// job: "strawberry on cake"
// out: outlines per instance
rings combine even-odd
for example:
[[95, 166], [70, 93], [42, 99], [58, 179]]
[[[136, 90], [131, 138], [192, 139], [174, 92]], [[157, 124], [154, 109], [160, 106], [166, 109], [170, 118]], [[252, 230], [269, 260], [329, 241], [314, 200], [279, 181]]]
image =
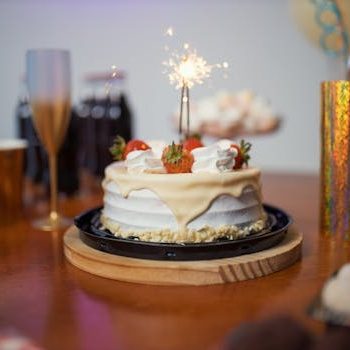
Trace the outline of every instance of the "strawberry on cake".
[[138, 239], [142, 241], [176, 243], [189, 243], [212, 242], [219, 239], [236, 239], [259, 232], [266, 226], [266, 215], [262, 207], [260, 177], [260, 172], [257, 168], [248, 167], [250, 144], [243, 141], [238, 145], [229, 140], [222, 140], [206, 147], [198, 138], [190, 137], [180, 143], [165, 144], [161, 141], [150, 141], [132, 140], [126, 144], [121, 138], [117, 137], [111, 151], [116, 161], [106, 168], [103, 182], [104, 202], [101, 218], [102, 225], [117, 237]]

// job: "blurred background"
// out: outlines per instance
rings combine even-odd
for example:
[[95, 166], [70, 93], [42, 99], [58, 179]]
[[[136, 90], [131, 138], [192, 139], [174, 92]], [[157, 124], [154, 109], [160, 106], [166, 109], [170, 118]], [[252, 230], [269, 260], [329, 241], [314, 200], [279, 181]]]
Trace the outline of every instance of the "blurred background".
[[[214, 72], [210, 81], [191, 90], [193, 100], [216, 94], [220, 90], [236, 91], [249, 89], [269, 100], [273, 109], [283, 118], [278, 132], [247, 138], [254, 144], [251, 162], [266, 171], [299, 172], [317, 172], [319, 167], [319, 87], [321, 81], [340, 78], [342, 74], [342, 62], [336, 58], [328, 58], [316, 45], [312, 45], [298, 28], [297, 1], [279, 0], [216, 0], [180, 0], [176, 1], [152, 0], [147, 1], [139, 0], [118, 1], [106, 0], [93, 1], [43, 0], [1, 0], [0, 5], [0, 92], [0, 138], [11, 137], [18, 133], [18, 121], [15, 116], [17, 106], [23, 90], [21, 80], [24, 74], [25, 53], [28, 48], [65, 48], [71, 51], [73, 71], [73, 101], [77, 108], [88, 93], [89, 85], [85, 77], [91, 72], [107, 72], [113, 64], [127, 74], [118, 87], [127, 97], [128, 108], [133, 117], [132, 131], [134, 136], [144, 139], [162, 139], [171, 140], [176, 137], [176, 131], [171, 124], [171, 117], [178, 106], [179, 92], [170, 85], [161, 62], [168, 57], [163, 49], [170, 41], [164, 35], [165, 29], [172, 25], [176, 35], [169, 44], [175, 47], [184, 42], [189, 42], [210, 63], [227, 61], [229, 65], [228, 76], [225, 80], [220, 72]], [[87, 135], [87, 142], [93, 142]]]

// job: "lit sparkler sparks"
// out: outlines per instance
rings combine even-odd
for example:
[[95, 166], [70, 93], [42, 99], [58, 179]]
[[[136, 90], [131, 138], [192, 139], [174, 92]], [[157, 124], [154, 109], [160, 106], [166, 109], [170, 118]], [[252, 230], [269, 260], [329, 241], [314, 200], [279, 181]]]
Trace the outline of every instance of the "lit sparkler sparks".
[[168, 27], [165, 32], [164, 35], [166, 36], [170, 36], [170, 37], [174, 35], [174, 31], [172, 27]]
[[117, 67], [116, 65], [112, 65], [111, 68], [112, 73], [111, 71], [111, 77], [114, 78], [116, 77], [118, 72]]
[[111, 92], [112, 87], [115, 80], [118, 79], [119, 70], [118, 70], [116, 65], [113, 64], [111, 67], [111, 70], [110, 77], [105, 84], [105, 91], [106, 95], [109, 95]]
[[[179, 134], [182, 135], [183, 111], [186, 107], [186, 122], [187, 128], [186, 133], [186, 137], [188, 137], [190, 133], [190, 106], [189, 89], [198, 84], [203, 84], [204, 81], [210, 77], [213, 68], [221, 68], [228, 69], [228, 63], [226, 62], [219, 64], [210, 65], [204, 58], [198, 55], [196, 49], [191, 49], [189, 44], [185, 43], [183, 47], [183, 51], [180, 55], [177, 51], [172, 52], [169, 59], [162, 64], [166, 67], [166, 73], [168, 74], [169, 80], [171, 85], [175, 85], [176, 89], [181, 89], [180, 109], [179, 128]], [[169, 28], [173, 34], [172, 28]]]
[[168, 75], [170, 83], [178, 89], [184, 86], [191, 88], [196, 84], [202, 84], [205, 79], [209, 78], [212, 70], [216, 65], [209, 65], [203, 57], [197, 55], [196, 50], [191, 50], [188, 44], [184, 44], [184, 51], [181, 55], [176, 52], [171, 53], [169, 60], [164, 62], [164, 66], [166, 66], [168, 71]]

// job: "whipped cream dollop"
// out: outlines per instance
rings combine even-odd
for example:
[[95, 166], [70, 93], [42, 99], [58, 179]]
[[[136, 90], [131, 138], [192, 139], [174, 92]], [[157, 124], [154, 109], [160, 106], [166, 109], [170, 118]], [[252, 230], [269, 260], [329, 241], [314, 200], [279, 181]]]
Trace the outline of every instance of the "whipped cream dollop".
[[147, 150], [138, 150], [130, 152], [127, 156], [125, 162], [128, 172], [133, 174], [138, 173], [164, 173], [165, 171], [160, 157], [152, 148]]
[[147, 144], [152, 150], [156, 156], [157, 158], [161, 159], [163, 151], [163, 150], [167, 147], [168, 143], [162, 140], [147, 140], [146, 142]]
[[194, 158], [194, 162], [192, 166], [192, 173], [199, 173], [203, 172], [210, 173], [214, 173], [231, 172], [235, 164], [235, 158], [237, 155], [237, 150], [229, 146], [233, 143], [228, 140], [222, 140], [208, 147], [203, 147], [197, 148], [191, 151]]

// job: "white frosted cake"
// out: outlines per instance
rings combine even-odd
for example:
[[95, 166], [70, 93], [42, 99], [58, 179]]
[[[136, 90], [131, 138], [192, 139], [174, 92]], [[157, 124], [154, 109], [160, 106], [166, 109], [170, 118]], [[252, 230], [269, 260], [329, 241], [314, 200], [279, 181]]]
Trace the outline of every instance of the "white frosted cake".
[[116, 236], [127, 238], [135, 238], [143, 241], [181, 243], [188, 243], [211, 242], [221, 238], [236, 239], [261, 231], [265, 226], [265, 214], [262, 207], [260, 181], [260, 171], [255, 168], [244, 168], [234, 171], [235, 159], [237, 164], [237, 151], [227, 146], [227, 142], [223, 142], [207, 147], [199, 147], [190, 151], [191, 163], [186, 173], [167, 173], [168, 168], [164, 165], [164, 145], [159, 143], [152, 147], [147, 145], [147, 149], [135, 150], [128, 153], [125, 160], [113, 163], [106, 168], [103, 184], [104, 194], [104, 205], [101, 217], [102, 225]]

